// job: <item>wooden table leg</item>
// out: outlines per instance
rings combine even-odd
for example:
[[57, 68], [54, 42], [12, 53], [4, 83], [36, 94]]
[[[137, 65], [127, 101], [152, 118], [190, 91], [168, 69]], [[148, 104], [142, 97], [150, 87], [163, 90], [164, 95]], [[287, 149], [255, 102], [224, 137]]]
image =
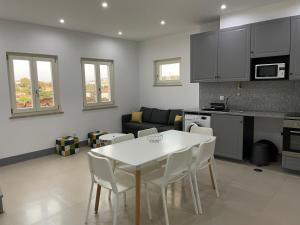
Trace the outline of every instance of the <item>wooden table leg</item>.
[[140, 225], [140, 207], [141, 203], [140, 199], [141, 195], [141, 172], [140, 170], [136, 170], [136, 176], [135, 174], [136, 182], [136, 204], [135, 208], [136, 206], [135, 215], [135, 225]]
[[216, 189], [213, 177], [212, 169], [211, 165], [212, 161], [210, 159], [209, 162], [209, 167], [210, 175], [212, 184], [214, 191]]
[[101, 187], [100, 185], [97, 185], [96, 199], [95, 204], [95, 213], [97, 214], [98, 213], [99, 203], [100, 201]]

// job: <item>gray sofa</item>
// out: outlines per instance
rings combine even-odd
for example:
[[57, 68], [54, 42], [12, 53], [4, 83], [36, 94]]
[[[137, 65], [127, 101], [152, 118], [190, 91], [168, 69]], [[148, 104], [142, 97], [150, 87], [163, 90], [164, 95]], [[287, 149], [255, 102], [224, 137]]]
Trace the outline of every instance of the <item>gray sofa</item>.
[[154, 127], [158, 129], [159, 132], [161, 132], [174, 129], [177, 130], [182, 130], [182, 121], [178, 122], [175, 122], [175, 119], [176, 115], [182, 115], [183, 111], [180, 109], [168, 110], [164, 110], [155, 108], [141, 107], [140, 111], [143, 112], [142, 117], [142, 123], [132, 122], [131, 119], [131, 114], [123, 115], [122, 118], [122, 132], [125, 133], [133, 133], [136, 137], [138, 131], [141, 130], [152, 128]]

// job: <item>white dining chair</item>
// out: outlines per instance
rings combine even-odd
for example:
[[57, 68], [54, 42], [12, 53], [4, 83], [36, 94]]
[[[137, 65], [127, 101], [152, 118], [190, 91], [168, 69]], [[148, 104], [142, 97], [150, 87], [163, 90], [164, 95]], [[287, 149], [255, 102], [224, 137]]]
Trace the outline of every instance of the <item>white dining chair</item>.
[[196, 201], [195, 194], [192, 182], [192, 174], [191, 167], [192, 153], [191, 149], [186, 149], [169, 155], [167, 161], [166, 167], [154, 172], [147, 175], [143, 178], [143, 182], [146, 188], [146, 197], [148, 209], [148, 214], [150, 219], [152, 219], [152, 214], [151, 210], [149, 193], [148, 188], [148, 184], [153, 184], [159, 186], [161, 190], [166, 225], [169, 225], [169, 219], [168, 215], [167, 204], [166, 191], [169, 184], [175, 183], [182, 180], [186, 177], [188, 177], [191, 190], [192, 198], [195, 209], [196, 214], [198, 214], [197, 204]]
[[197, 148], [197, 152], [196, 157], [193, 157], [192, 162], [192, 166], [191, 166], [193, 173], [193, 178], [195, 186], [195, 189], [197, 200], [199, 212], [201, 214], [203, 213], [201, 203], [199, 192], [197, 176], [197, 170], [202, 169], [209, 167], [213, 186], [216, 192], [217, 197], [219, 197], [219, 192], [216, 175], [215, 168], [214, 152], [215, 150], [216, 137], [211, 137], [211, 139], [207, 142], [203, 143]]
[[112, 191], [116, 196], [114, 200], [113, 215], [113, 225], [117, 225], [117, 215], [119, 203], [119, 197], [122, 193], [126, 193], [130, 189], [134, 188], [134, 182], [130, 178], [126, 180], [126, 184], [122, 182], [123, 178], [119, 179], [114, 174], [112, 166], [110, 162], [107, 158], [101, 157], [96, 156], [90, 152], [88, 154], [89, 167], [91, 175], [91, 179], [92, 181], [91, 186], [87, 211], [85, 222], [87, 224], [90, 207], [93, 190], [95, 184], [100, 185], [101, 187]]
[[[130, 173], [131, 176], [132, 174], [132, 170], [133, 172], [135, 168], [129, 166], [125, 164], [118, 162], [113, 162], [113, 170], [114, 172], [116, 168], [117, 169], [125, 171], [126, 173]], [[112, 144], [115, 144], [134, 139], [136, 137], [131, 133], [125, 135], [116, 137], [112, 139]], [[126, 206], [126, 192], [124, 192], [124, 203]], [[108, 198], [111, 199], [111, 193], [112, 191], [110, 189], [109, 193]]]
[[131, 140], [135, 138], [134, 135], [135, 134], [130, 133], [128, 134], [127, 134], [113, 138], [112, 140], [112, 144], [115, 144], [126, 141]]
[[[138, 138], [147, 136], [157, 134], [158, 132], [157, 128], [153, 127], [155, 128], [151, 128], [138, 131]], [[159, 167], [164, 166], [166, 163], [166, 158], [162, 158], [164, 159], [159, 159], [155, 161], [158, 165], [157, 164], [155, 169], [159, 169]]]
[[147, 136], [158, 133], [158, 132], [157, 128], [153, 127], [155, 128], [151, 128], [138, 131], [138, 138], [142, 137]]
[[202, 135], [213, 136], [213, 130], [212, 128], [204, 127], [199, 127], [199, 126], [195, 124], [196, 125], [194, 125], [190, 128], [190, 132], [193, 133], [197, 133]]

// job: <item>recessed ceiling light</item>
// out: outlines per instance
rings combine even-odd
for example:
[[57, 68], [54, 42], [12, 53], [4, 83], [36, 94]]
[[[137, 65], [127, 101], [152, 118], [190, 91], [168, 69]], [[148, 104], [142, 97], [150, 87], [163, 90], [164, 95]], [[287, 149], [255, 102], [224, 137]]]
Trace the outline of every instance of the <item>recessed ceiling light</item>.
[[62, 24], [66, 23], [64, 22], [66, 21], [62, 18], [58, 21]]
[[166, 24], [167, 23], [163, 20], [162, 19], [160, 23], [162, 26]]
[[226, 4], [222, 4], [220, 8], [222, 9], [220, 10], [224, 10], [228, 7], [227, 6]]
[[108, 7], [108, 3], [106, 2], [102, 2], [102, 6], [103, 8], [107, 8]]
[[118, 35], [122, 36], [120, 35], [123, 35], [123, 33], [124, 32], [120, 31], [119, 30]]

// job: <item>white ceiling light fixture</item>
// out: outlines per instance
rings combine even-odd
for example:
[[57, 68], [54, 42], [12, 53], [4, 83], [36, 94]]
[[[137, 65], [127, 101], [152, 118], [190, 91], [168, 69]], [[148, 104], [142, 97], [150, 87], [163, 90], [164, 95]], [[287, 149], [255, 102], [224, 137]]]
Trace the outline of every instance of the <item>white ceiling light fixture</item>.
[[108, 7], [108, 3], [104, 1], [105, 2], [102, 2], [101, 6], [102, 4], [102, 8], [107, 8]]
[[226, 4], [222, 4], [220, 8], [222, 9], [220, 10], [224, 10], [228, 7], [227, 6]]
[[124, 34], [123, 33], [122, 31], [118, 31], [118, 35], [120, 36]]
[[66, 23], [64, 22], [66, 21], [62, 18], [58, 21], [62, 24]]
[[161, 20], [160, 23], [163, 27], [166, 23], [165, 20]]

